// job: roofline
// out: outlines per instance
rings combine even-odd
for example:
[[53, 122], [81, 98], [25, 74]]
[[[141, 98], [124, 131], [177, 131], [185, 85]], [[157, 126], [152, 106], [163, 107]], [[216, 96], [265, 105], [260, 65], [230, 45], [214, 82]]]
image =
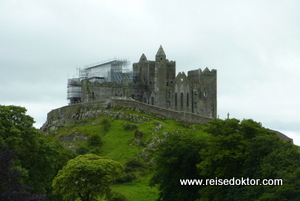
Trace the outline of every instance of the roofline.
[[116, 59], [112, 59], [107, 61], [101, 62], [100, 62], [88, 65], [83, 68], [85, 69], [89, 69], [97, 67], [111, 63], [112, 63], [119, 60]]

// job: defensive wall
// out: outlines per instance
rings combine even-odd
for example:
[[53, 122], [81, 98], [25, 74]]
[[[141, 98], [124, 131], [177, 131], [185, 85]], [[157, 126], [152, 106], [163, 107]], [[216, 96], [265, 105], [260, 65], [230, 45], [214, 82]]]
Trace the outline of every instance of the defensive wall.
[[70, 123], [74, 123], [84, 119], [109, 116], [117, 116], [119, 112], [109, 110], [108, 107], [123, 109], [127, 109], [134, 110], [142, 112], [164, 119], [172, 119], [185, 122], [192, 123], [207, 124], [207, 121], [211, 120], [211, 118], [201, 116], [191, 113], [179, 111], [175, 111], [151, 105], [130, 99], [131, 98], [112, 98], [110, 99], [105, 99], [83, 103], [73, 104], [52, 110], [47, 115], [47, 120], [41, 128], [42, 131], [46, 131], [53, 130], [69, 125]]
[[138, 110], [145, 113], [162, 118], [167, 119], [172, 119], [185, 122], [192, 123], [207, 124], [207, 120], [208, 121], [213, 119], [208, 117], [197, 115], [192, 113], [180, 111], [171, 110], [164, 108], [151, 105], [141, 102], [129, 99], [124, 99], [112, 98], [110, 102], [111, 107], [122, 108], [126, 108], [134, 110]]
[[[109, 107], [121, 109], [126, 109], [139, 111], [148, 114], [164, 119], [172, 119], [183, 122], [192, 123], [207, 124], [208, 121], [213, 119], [208, 117], [202, 116], [187, 112], [171, 110], [164, 108], [151, 105], [128, 98], [113, 98], [109, 99], [105, 99], [94, 101], [82, 103], [74, 104], [66, 106], [50, 111], [47, 115], [47, 120], [40, 130], [46, 131], [53, 130], [62, 127], [66, 126], [71, 123], [78, 122], [78, 120], [82, 120], [90, 118], [105, 116], [115, 116], [119, 114], [119, 112], [107, 110], [106, 108]], [[293, 143], [293, 139], [277, 131], [273, 130], [280, 139]]]

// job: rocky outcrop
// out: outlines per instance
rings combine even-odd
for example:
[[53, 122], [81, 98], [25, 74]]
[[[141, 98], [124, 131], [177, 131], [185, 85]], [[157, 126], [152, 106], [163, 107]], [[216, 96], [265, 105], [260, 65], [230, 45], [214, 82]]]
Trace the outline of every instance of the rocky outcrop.
[[[141, 123], [145, 121], [149, 121], [149, 118], [142, 116], [125, 112], [123, 112], [124, 109], [140, 111], [163, 119], [173, 119], [177, 121], [192, 123], [206, 124], [211, 118], [206, 117], [198, 115], [192, 113], [170, 110], [129, 99], [104, 99], [100, 101], [82, 103], [78, 104], [71, 105], [63, 107], [50, 111], [47, 116], [47, 120], [41, 128], [41, 130], [45, 132], [50, 131], [64, 127], [72, 123], [81, 123], [87, 119], [99, 117], [111, 117], [118, 118]], [[281, 139], [293, 143], [293, 139], [277, 131], [271, 130]], [[159, 125], [158, 127], [155, 129], [159, 129]]]
[[[64, 127], [72, 123], [80, 123], [81, 120], [92, 118], [112, 116], [118, 118], [125, 119], [129, 120], [133, 122], [137, 122], [150, 121], [145, 117], [141, 116], [122, 112], [123, 109], [135, 110], [149, 114], [158, 117], [162, 119], [173, 119], [184, 122], [205, 124], [212, 118], [209, 118], [191, 113], [171, 110], [155, 106], [128, 99], [105, 99], [100, 101], [91, 102], [75, 104], [66, 106], [50, 111], [47, 116], [47, 120], [41, 128], [42, 131], [49, 131]], [[109, 109], [113, 108], [114, 110]]]
[[127, 120], [134, 122], [141, 123], [145, 121], [149, 121], [150, 119], [146, 117], [134, 114], [123, 112], [123, 109], [115, 110], [110, 109], [110, 100], [106, 100], [102, 102], [92, 102], [67, 106], [56, 109], [49, 112], [47, 116], [47, 120], [40, 129], [45, 132], [50, 131], [61, 128], [73, 123], [79, 124], [84, 123], [86, 119], [101, 117], [110, 117]]
[[47, 119], [46, 121], [40, 129], [43, 131], [49, 131], [57, 129], [68, 125], [72, 123], [77, 122], [80, 120], [102, 116], [108, 116], [105, 113], [106, 110], [104, 108], [107, 106], [108, 100], [102, 100], [104, 101], [91, 102], [65, 106], [51, 111], [47, 114]]

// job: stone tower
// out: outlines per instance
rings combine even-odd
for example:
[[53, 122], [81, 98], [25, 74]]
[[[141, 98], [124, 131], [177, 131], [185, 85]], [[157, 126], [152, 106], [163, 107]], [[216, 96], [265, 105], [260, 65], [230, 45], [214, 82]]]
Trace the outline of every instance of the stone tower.
[[154, 96], [154, 105], [156, 105], [160, 107], [169, 108], [170, 106], [169, 93], [170, 95], [170, 85], [173, 81], [175, 78], [175, 62], [166, 60], [166, 55], [162, 47], [163, 46], [160, 46], [157, 53], [155, 57], [155, 73], [154, 92], [153, 90]]

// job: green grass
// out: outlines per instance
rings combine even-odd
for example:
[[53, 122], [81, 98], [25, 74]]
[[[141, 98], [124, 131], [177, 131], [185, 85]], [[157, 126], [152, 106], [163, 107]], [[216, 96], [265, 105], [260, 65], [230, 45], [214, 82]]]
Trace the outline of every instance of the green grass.
[[[189, 124], [178, 122], [174, 120], [165, 120], [147, 114], [134, 111], [122, 111], [123, 114], [137, 115], [145, 119], [140, 123], [129, 121], [131, 120], [112, 117], [102, 117], [77, 121], [78, 122], [51, 132], [47, 137], [51, 138], [54, 140], [59, 140], [64, 136], [69, 136], [76, 135], [88, 137], [91, 134], [97, 133], [101, 135], [103, 144], [100, 148], [100, 156], [106, 156], [123, 164], [125, 164], [128, 159], [137, 157], [138, 153], [142, 153], [142, 150], [145, 149], [145, 145], [141, 146], [134, 138], [134, 130], [125, 131], [124, 126], [126, 124], [132, 124], [136, 125], [138, 130], [144, 133], [143, 141], [146, 145], [151, 142], [154, 137], [164, 138], [163, 133], [173, 133], [174, 131], [182, 133], [198, 133], [202, 135], [208, 135], [203, 130], [204, 126], [197, 124]], [[128, 199], [128, 201], [155, 201], [158, 197], [158, 190], [154, 186], [153, 188], [149, 187], [149, 182], [151, 175], [147, 169], [138, 173], [138, 179], [131, 181], [133, 182], [114, 185], [110, 186], [112, 190], [124, 194]], [[104, 132], [104, 126], [100, 123], [104, 118], [108, 119], [111, 125], [107, 132]], [[78, 146], [86, 146], [86, 141], [78, 141], [74, 144]], [[162, 125], [161, 130], [155, 131], [154, 128], [158, 127], [158, 125]], [[71, 142], [63, 142], [66, 145]], [[145, 162], [149, 161], [148, 158]]]
[[112, 185], [111, 188], [114, 192], [115, 191], [119, 192], [123, 194], [127, 197], [128, 201], [155, 201], [158, 197], [158, 191], [156, 187], [150, 187], [149, 184], [150, 176], [148, 175], [149, 176], [141, 177], [139, 178], [130, 183], [120, 184], [116, 185]]
[[123, 164], [127, 161], [128, 158], [132, 158], [136, 156], [136, 153], [140, 151], [142, 149], [141, 148], [133, 144], [134, 131], [125, 131], [123, 127], [125, 123], [129, 122], [125, 120], [115, 120], [111, 122], [111, 127], [108, 132], [104, 134], [102, 138], [103, 144], [100, 150], [100, 155], [103, 156], [107, 156], [112, 159], [118, 161]]

